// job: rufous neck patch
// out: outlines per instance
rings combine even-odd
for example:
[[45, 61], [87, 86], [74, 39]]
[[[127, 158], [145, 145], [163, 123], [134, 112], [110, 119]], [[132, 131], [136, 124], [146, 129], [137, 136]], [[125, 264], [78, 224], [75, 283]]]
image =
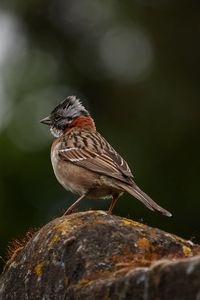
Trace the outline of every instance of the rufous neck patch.
[[70, 125], [64, 130], [67, 131], [72, 128], [76, 127], [83, 128], [87, 128], [96, 129], [95, 124], [92, 118], [91, 117], [81, 116], [80, 116], [70, 123]]

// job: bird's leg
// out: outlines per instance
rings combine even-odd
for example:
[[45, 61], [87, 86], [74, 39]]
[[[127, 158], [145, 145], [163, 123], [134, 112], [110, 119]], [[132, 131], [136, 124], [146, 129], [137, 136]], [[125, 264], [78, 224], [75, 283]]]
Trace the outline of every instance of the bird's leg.
[[112, 201], [110, 206], [108, 210], [108, 213], [111, 213], [120, 195], [119, 193], [115, 193], [112, 198]]
[[72, 211], [80, 202], [85, 196], [85, 194], [84, 194], [78, 198], [65, 212], [64, 215], [67, 215], [71, 213]]

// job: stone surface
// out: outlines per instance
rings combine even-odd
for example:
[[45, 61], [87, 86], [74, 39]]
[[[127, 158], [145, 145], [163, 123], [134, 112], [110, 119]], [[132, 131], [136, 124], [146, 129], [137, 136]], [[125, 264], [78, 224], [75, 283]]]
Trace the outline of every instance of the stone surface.
[[102, 211], [87, 211], [89, 212], [76, 213], [53, 220], [34, 234], [24, 247], [20, 247], [19, 252], [17, 249], [8, 263], [0, 278], [0, 299], [59, 299], [96, 299], [153, 299], [167, 299], [186, 300], [200, 299], [200, 251], [200, 246], [176, 236], [131, 220], [110, 215]]

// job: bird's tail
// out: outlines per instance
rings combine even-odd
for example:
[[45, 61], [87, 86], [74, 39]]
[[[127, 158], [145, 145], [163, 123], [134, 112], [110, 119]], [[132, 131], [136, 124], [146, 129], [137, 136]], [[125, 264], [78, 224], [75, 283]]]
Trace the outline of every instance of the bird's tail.
[[134, 182], [132, 186], [121, 183], [122, 184], [119, 184], [122, 189], [130, 194], [139, 200], [146, 206], [151, 210], [153, 211], [157, 211], [162, 214], [166, 216], [171, 217], [172, 215], [171, 213], [160, 206], [155, 202], [145, 193], [144, 193]]

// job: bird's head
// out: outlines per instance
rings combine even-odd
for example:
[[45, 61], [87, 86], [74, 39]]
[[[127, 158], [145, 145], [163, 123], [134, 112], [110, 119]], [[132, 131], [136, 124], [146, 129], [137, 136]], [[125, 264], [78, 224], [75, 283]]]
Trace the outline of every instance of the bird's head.
[[73, 121], [82, 116], [85, 117], [89, 117], [90, 115], [89, 113], [82, 104], [79, 99], [75, 96], [68, 96], [67, 98], [54, 108], [54, 109], [50, 114], [49, 116], [41, 120], [40, 122], [49, 126], [50, 126], [50, 130], [54, 137], [58, 137], [62, 135], [64, 131], [68, 128]]

